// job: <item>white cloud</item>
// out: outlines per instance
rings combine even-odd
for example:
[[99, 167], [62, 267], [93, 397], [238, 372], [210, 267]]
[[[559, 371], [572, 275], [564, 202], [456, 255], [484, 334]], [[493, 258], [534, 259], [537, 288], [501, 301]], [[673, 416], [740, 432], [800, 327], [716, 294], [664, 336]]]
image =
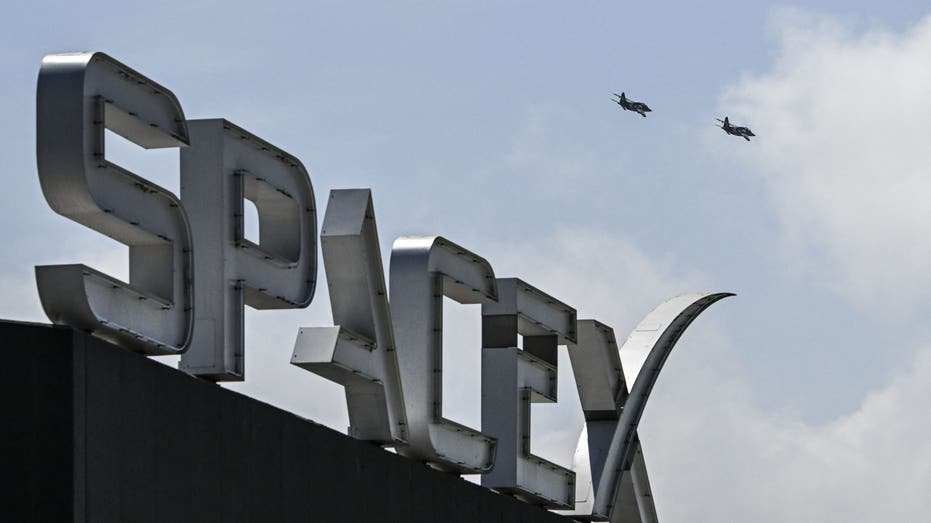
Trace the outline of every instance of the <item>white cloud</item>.
[[809, 425], [791, 413], [762, 411], [752, 404], [752, 388], [737, 375], [723, 374], [717, 364], [727, 353], [726, 344], [693, 347], [703, 336], [691, 336], [672, 360], [640, 429], [659, 511], [665, 521], [780, 521], [847, 522], [924, 521], [931, 510], [931, 419], [927, 414], [927, 399], [931, 393], [931, 350], [920, 351], [910, 369], [867, 397], [857, 411], [822, 425]]
[[878, 29], [855, 34], [840, 21], [793, 11], [782, 11], [773, 20], [782, 47], [773, 69], [741, 80], [723, 95], [720, 107], [737, 122], [749, 122], [759, 137], [751, 144], [715, 142], [733, 152], [735, 148], [766, 178], [794, 260], [870, 311], [893, 307], [897, 313], [919, 304], [927, 304], [931, 295], [931, 273], [926, 266], [931, 256], [931, 207], [926, 200], [931, 191], [931, 148], [927, 145], [931, 106], [931, 18], [927, 18], [902, 34]]
[[[735, 150], [765, 178], [787, 240], [786, 256], [814, 278], [826, 280], [841, 294], [868, 311], [904, 313], [907, 318], [925, 315], [931, 294], [931, 274], [924, 268], [931, 256], [931, 209], [924, 200], [931, 191], [931, 148], [927, 148], [925, 127], [931, 116], [931, 17], [900, 34], [878, 29], [855, 34], [842, 21], [785, 10], [773, 18], [782, 49], [772, 70], [742, 79], [723, 96], [721, 106], [737, 122], [749, 122], [759, 137], [749, 144], [715, 140], [716, 153]], [[754, 404], [754, 388], [733, 365], [735, 350], [711, 323], [691, 330], [669, 363], [640, 429], [659, 511], [665, 521], [924, 521], [931, 510], [931, 421], [926, 403], [931, 391], [931, 348], [912, 349], [913, 360], [886, 383], [878, 385], [853, 412], [821, 424], [808, 423], [792, 411], [765, 411]], [[784, 376], [787, 388], [796, 380]]]

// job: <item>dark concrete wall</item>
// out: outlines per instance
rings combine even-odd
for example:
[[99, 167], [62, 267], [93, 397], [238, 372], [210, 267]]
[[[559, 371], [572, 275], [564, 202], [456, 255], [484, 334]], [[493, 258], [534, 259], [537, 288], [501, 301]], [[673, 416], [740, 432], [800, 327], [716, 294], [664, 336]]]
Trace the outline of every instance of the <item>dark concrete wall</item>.
[[567, 522], [564, 518], [398, 456], [234, 392], [222, 388], [68, 328], [0, 321], [0, 408], [4, 419], [1, 467], [11, 488], [0, 489], [6, 521], [165, 522], [169, 521], [458, 522]]

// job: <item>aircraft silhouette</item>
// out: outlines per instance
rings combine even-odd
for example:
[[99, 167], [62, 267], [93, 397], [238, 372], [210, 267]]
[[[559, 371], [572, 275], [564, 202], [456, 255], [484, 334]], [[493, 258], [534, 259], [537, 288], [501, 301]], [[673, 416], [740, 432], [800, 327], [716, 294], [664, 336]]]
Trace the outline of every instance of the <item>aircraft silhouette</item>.
[[615, 93], [614, 96], [618, 98], [617, 100], [611, 100], [621, 106], [624, 110], [636, 112], [646, 118], [646, 112], [651, 112], [651, 110], [645, 103], [633, 101], [627, 99], [624, 92], [619, 95]]
[[726, 116], [724, 120], [716, 119], [723, 124], [719, 126], [728, 134], [741, 137], [750, 142], [750, 137], [755, 135], [748, 127], [744, 127], [731, 125], [727, 116]]

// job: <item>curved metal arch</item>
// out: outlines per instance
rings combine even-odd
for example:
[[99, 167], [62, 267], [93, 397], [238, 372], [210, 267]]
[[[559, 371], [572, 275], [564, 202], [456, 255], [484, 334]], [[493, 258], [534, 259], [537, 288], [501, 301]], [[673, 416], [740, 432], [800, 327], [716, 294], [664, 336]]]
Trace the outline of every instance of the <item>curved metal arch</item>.
[[457, 473], [480, 473], [489, 470], [494, 464], [497, 440], [479, 431], [444, 418], [442, 407], [442, 360], [443, 296], [464, 304], [497, 302], [498, 293], [495, 276], [490, 264], [482, 257], [441, 237], [403, 237], [396, 240], [392, 249], [390, 267], [390, 306], [409, 425], [408, 446], [399, 448], [398, 452], [404, 456], [429, 462], [442, 470]]
[[639, 446], [636, 431], [651, 391], [667, 358], [681, 336], [691, 323], [705, 310], [720, 299], [735, 295], [732, 293], [713, 293], [709, 294], [692, 294], [680, 296], [666, 302], [655, 309], [640, 323], [625, 343], [621, 350], [652, 346], [632, 387], [616, 427], [606, 456], [602, 475], [596, 490], [593, 516], [609, 518], [617, 500], [621, 484], [619, 480], [624, 472], [630, 470]]

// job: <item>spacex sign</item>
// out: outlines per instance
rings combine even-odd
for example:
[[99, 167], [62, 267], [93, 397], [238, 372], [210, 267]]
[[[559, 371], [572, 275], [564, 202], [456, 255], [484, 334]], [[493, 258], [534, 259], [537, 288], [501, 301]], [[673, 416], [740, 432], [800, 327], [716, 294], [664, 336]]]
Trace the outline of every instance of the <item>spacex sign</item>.
[[[244, 305], [259, 309], [306, 308], [316, 292], [318, 247], [322, 255], [335, 326], [311, 326], [298, 331], [290, 363], [345, 387], [351, 436], [395, 449], [400, 454], [454, 474], [482, 474], [482, 485], [579, 519], [602, 521], [653, 521], [656, 517], [636, 428], [657, 375], [680, 335], [703, 310], [730, 293], [696, 294], [677, 297], [656, 308], [630, 336], [622, 349], [646, 356], [635, 383], [626, 383], [613, 330], [597, 320], [577, 319], [575, 309], [520, 278], [499, 278], [486, 258], [443, 237], [400, 237], [394, 242], [386, 281], [371, 193], [366, 189], [333, 190], [329, 194], [319, 236], [317, 208], [310, 176], [299, 159], [225, 119], [186, 120], [180, 103], [170, 90], [101, 52], [50, 55], [43, 59], [37, 87], [37, 166], [43, 194], [54, 211], [129, 246], [129, 283], [80, 264], [35, 267], [42, 307], [53, 322], [88, 331], [126, 349], [148, 355], [178, 354], [182, 371], [212, 381], [245, 380]], [[482, 328], [481, 428], [466, 427], [443, 417], [443, 297], [465, 304], [481, 304]], [[571, 471], [530, 453], [531, 403], [557, 401], [557, 347], [567, 346], [586, 421]], [[145, 148], [180, 148], [180, 196], [108, 160], [104, 146], [107, 129]], [[243, 200], [254, 203], [259, 219], [259, 243], [244, 238]]]

